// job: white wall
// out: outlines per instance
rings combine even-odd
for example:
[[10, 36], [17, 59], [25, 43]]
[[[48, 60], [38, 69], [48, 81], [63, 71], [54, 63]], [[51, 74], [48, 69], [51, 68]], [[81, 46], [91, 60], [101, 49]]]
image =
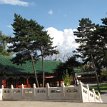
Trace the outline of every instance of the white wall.
[[34, 84], [34, 88], [13, 88], [13, 86], [10, 88], [2, 88], [0, 91], [1, 92], [0, 95], [0, 100], [27, 100], [59, 100], [63, 101], [66, 100], [78, 102], [102, 102], [100, 95], [101, 94], [97, 95], [96, 94], [94, 90], [92, 91], [89, 90], [89, 86], [88, 85], [86, 86], [80, 82], [81, 83], [77, 86], [66, 86], [66, 88], [63, 84], [62, 87], [49, 87], [49, 83], [44, 89], [44, 87], [40, 88], [36, 88]]
[[101, 98], [100, 93], [96, 94], [94, 88], [93, 90], [89, 90], [89, 85], [87, 84], [88, 85], [84, 85], [84, 84], [80, 82], [80, 88], [82, 97], [82, 101], [85, 102], [101, 102], [102, 103], [103, 102]]
[[2, 89], [0, 89], [0, 100], [2, 100]]
[[78, 87], [71, 86], [67, 87], [63, 87], [64, 86], [60, 87], [54, 87], [38, 88], [33, 87], [35, 88], [11, 88], [13, 89], [7, 88], [3, 88], [3, 100], [78, 100], [77, 102], [79, 101], [80, 103], [81, 98], [80, 100], [80, 95]]

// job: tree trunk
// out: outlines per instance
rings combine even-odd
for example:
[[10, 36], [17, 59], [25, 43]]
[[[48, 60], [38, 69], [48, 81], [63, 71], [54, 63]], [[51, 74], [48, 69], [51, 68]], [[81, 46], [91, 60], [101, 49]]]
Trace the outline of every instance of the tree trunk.
[[38, 88], [39, 86], [39, 85], [36, 72], [34, 64], [34, 60], [31, 54], [32, 65], [35, 77], [37, 85]]
[[42, 55], [42, 66], [43, 78], [43, 88], [45, 85], [45, 77], [44, 66], [44, 61], [43, 63], [44, 60]]
[[98, 75], [97, 72], [96, 67], [93, 56], [92, 55], [91, 53], [92, 62], [94, 66], [95, 70], [95, 74], [97, 83], [97, 88], [100, 93], [99, 81]]

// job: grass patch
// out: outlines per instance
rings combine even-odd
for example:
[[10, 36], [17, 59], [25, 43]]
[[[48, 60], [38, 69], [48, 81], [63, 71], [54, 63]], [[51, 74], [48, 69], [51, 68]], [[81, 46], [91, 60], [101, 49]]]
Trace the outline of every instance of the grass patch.
[[[107, 91], [107, 83], [102, 83], [100, 84], [99, 85], [100, 91]], [[97, 85], [93, 85], [95, 86], [91, 86], [90, 89], [94, 89], [93, 88], [97, 91], [98, 90]]]

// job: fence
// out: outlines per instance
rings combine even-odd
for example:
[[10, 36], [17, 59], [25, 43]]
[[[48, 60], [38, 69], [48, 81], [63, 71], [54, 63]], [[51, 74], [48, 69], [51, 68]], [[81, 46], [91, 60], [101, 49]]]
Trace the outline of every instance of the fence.
[[0, 95], [1, 100], [50, 100], [65, 101], [65, 100], [67, 101], [84, 102], [102, 102], [100, 95], [101, 94], [97, 95], [94, 90], [92, 91], [89, 90], [89, 86], [87, 84], [86, 88], [83, 83], [79, 82], [81, 83], [77, 86], [64, 86], [64, 85], [63, 83], [61, 87], [50, 87], [48, 83], [46, 87], [38, 88], [37, 86], [37, 89], [35, 83], [33, 87], [34, 88], [24, 88], [22, 84], [22, 88], [14, 88], [12, 84], [11, 88], [3, 88], [2, 86], [2, 89], [0, 91], [1, 92]]

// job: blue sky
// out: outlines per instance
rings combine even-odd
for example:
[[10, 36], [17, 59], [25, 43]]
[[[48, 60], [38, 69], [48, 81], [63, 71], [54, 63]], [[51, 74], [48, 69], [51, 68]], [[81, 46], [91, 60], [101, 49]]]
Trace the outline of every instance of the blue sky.
[[40, 25], [44, 26], [48, 33], [53, 38], [53, 45], [57, 46], [57, 48], [60, 52], [60, 55], [55, 57], [59, 58], [63, 58], [63, 59], [71, 55], [73, 50], [78, 47], [79, 43], [78, 45], [75, 41], [75, 37], [73, 34], [74, 29], [75, 29], [78, 27], [79, 21], [81, 18], [90, 18], [92, 21], [93, 22], [97, 24], [101, 24], [101, 19], [106, 17], [107, 15], [107, 0], [0, 0], [0, 31], [1, 31], [5, 34], [10, 36], [13, 35], [13, 31], [11, 25], [13, 22], [14, 17], [14, 13], [20, 14], [24, 18], [36, 20]]
[[[106, 17], [107, 15], [107, 0], [0, 0], [0, 14], [1, 12], [0, 19], [0, 30], [8, 35], [11, 35], [12, 33], [11, 27], [9, 26], [13, 23], [14, 13], [15, 13], [19, 14], [28, 19], [32, 19], [31, 18], [35, 20], [46, 28], [51, 27], [58, 28], [56, 29], [62, 30], [68, 28], [73, 28], [71, 29], [77, 28], [78, 24], [78, 20], [79, 20], [82, 18], [89, 17], [93, 22], [97, 23], [101, 23], [101, 20], [99, 19]], [[11, 2], [14, 2], [17, 1], [16, 4]]]

